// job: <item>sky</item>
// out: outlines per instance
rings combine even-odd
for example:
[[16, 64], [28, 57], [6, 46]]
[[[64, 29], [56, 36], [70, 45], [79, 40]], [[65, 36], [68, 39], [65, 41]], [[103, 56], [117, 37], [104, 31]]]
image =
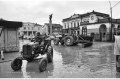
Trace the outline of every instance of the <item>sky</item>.
[[[42, 25], [49, 22], [49, 15], [52, 14], [53, 14], [52, 21], [54, 23], [62, 24], [62, 20], [71, 16], [74, 14], [83, 14], [88, 12], [92, 12], [93, 10], [99, 12], [103, 13], [110, 14], [110, 7], [109, 0], [78, 0], [56, 0], [58, 1], [52, 0], [0, 0], [0, 18], [2, 18], [9, 21], [17, 21], [26, 22], [37, 23]], [[117, 2], [118, 4], [114, 7], [112, 9], [112, 17], [115, 18], [120, 18], [120, 3], [118, 3], [120, 0], [110, 0], [111, 4], [111, 6], [114, 6]]]

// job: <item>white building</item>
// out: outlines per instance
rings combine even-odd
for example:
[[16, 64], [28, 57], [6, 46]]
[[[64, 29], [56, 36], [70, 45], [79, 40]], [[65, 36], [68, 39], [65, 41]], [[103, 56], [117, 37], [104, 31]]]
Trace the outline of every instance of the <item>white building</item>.
[[83, 14], [75, 14], [68, 18], [63, 19], [63, 21], [62, 21], [64, 26], [63, 27], [64, 32], [70, 33], [70, 34], [74, 33], [78, 35], [93, 35], [95, 40], [102, 41], [109, 41], [110, 39], [114, 40], [114, 35], [116, 34], [118, 27], [119, 29], [120, 23], [120, 19], [112, 19], [112, 26], [111, 23], [111, 19], [109, 15], [109, 14], [102, 13], [98, 12], [96, 12], [93, 10], [94, 11]]
[[[55, 35], [63, 33], [62, 32], [62, 28], [63, 26], [59, 24], [52, 24], [52, 34]], [[50, 24], [49, 23], [45, 23], [43, 26], [42, 31], [43, 34], [50, 35]]]
[[24, 38], [30, 39], [28, 38], [33, 38], [35, 36], [36, 32], [40, 32], [41, 34], [42, 29], [42, 25], [40, 25], [36, 23], [24, 22], [23, 25], [19, 30], [19, 33], [21, 37], [23, 34]]

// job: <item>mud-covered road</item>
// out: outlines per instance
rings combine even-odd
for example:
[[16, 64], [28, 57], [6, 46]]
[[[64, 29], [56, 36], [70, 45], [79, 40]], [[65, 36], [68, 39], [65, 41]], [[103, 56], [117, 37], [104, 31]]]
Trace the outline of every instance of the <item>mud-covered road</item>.
[[68, 47], [59, 45], [57, 46], [56, 46], [52, 44], [54, 49], [53, 63], [48, 64], [47, 70], [44, 72], [39, 72], [38, 65], [39, 65], [38, 62], [34, 62], [26, 63], [25, 61], [24, 65], [20, 71], [13, 71], [10, 66], [11, 61], [2, 63], [0, 63], [0, 78], [35, 78], [113, 78], [120, 77], [120, 74], [118, 73], [116, 73], [115, 64], [115, 57], [113, 53], [113, 47], [114, 43], [98, 42], [94, 42], [93, 46], [91, 47], [86, 48], [82, 48], [81, 45]]

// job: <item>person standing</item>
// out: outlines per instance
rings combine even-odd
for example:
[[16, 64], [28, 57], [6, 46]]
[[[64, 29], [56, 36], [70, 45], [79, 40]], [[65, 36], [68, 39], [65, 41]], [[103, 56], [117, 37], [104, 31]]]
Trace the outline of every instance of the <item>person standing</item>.
[[114, 50], [114, 55], [116, 55], [116, 71], [119, 72], [120, 72], [120, 30], [119, 32], [118, 30], [117, 35], [115, 35], [115, 39]]

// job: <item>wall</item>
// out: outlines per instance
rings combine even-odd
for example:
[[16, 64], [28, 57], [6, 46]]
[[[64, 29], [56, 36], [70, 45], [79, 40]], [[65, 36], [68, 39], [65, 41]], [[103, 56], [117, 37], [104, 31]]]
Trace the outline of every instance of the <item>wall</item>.
[[105, 24], [107, 29], [107, 32], [109, 32], [110, 27], [110, 23], [100, 23], [102, 24], [97, 24], [85, 25], [80, 26], [80, 31], [82, 31], [82, 27], [86, 26], [87, 28], [87, 30], [88, 34], [92, 32], [98, 33], [99, 31], [100, 25]]
[[[36, 32], [40, 32], [41, 34], [42, 30], [42, 25], [36, 24], [37, 23], [24, 22], [22, 27], [21, 27], [19, 31], [20, 33], [20, 35], [24, 35], [24, 38], [34, 38]], [[27, 33], [24, 33], [25, 32]]]
[[[82, 32], [82, 27], [86, 26], [87, 28], [87, 35], [91, 35], [91, 33], [94, 33], [95, 34], [95, 38], [96, 40], [100, 40], [100, 36], [99, 29], [102, 24], [106, 25], [107, 30], [106, 33], [106, 40], [107, 42], [110, 38], [110, 31], [111, 27], [110, 29], [111, 25], [110, 23], [101, 23], [99, 24], [85, 25], [81, 26], [80, 31], [81, 32]], [[115, 30], [116, 30], [119, 24], [114, 24], [115, 26]], [[82, 34], [83, 33], [81, 33], [81, 34]]]
[[19, 42], [18, 33], [17, 29], [13, 28], [5, 28], [2, 33], [1, 37], [0, 38], [0, 50], [2, 50], [5, 46], [5, 51], [18, 51], [19, 49]]
[[[4, 46], [4, 38], [3, 40], [4, 36], [4, 31], [2, 31], [0, 38], [0, 51]], [[1, 33], [2, 28], [0, 31]], [[1, 27], [2, 27], [2, 26], [1, 25]]]
[[5, 47], [6, 51], [18, 51], [19, 50], [18, 46], [19, 48], [19, 42], [17, 29], [13, 28], [8, 28], [7, 30], [6, 28], [5, 35]]
[[[69, 21], [63, 22], [63, 29], [65, 29], [69, 28], [76, 27], [78, 26], [78, 22], [80, 26], [81, 19], [80, 18], [78, 19], [71, 20]], [[75, 24], [74, 25], [74, 23], [75, 23]]]

